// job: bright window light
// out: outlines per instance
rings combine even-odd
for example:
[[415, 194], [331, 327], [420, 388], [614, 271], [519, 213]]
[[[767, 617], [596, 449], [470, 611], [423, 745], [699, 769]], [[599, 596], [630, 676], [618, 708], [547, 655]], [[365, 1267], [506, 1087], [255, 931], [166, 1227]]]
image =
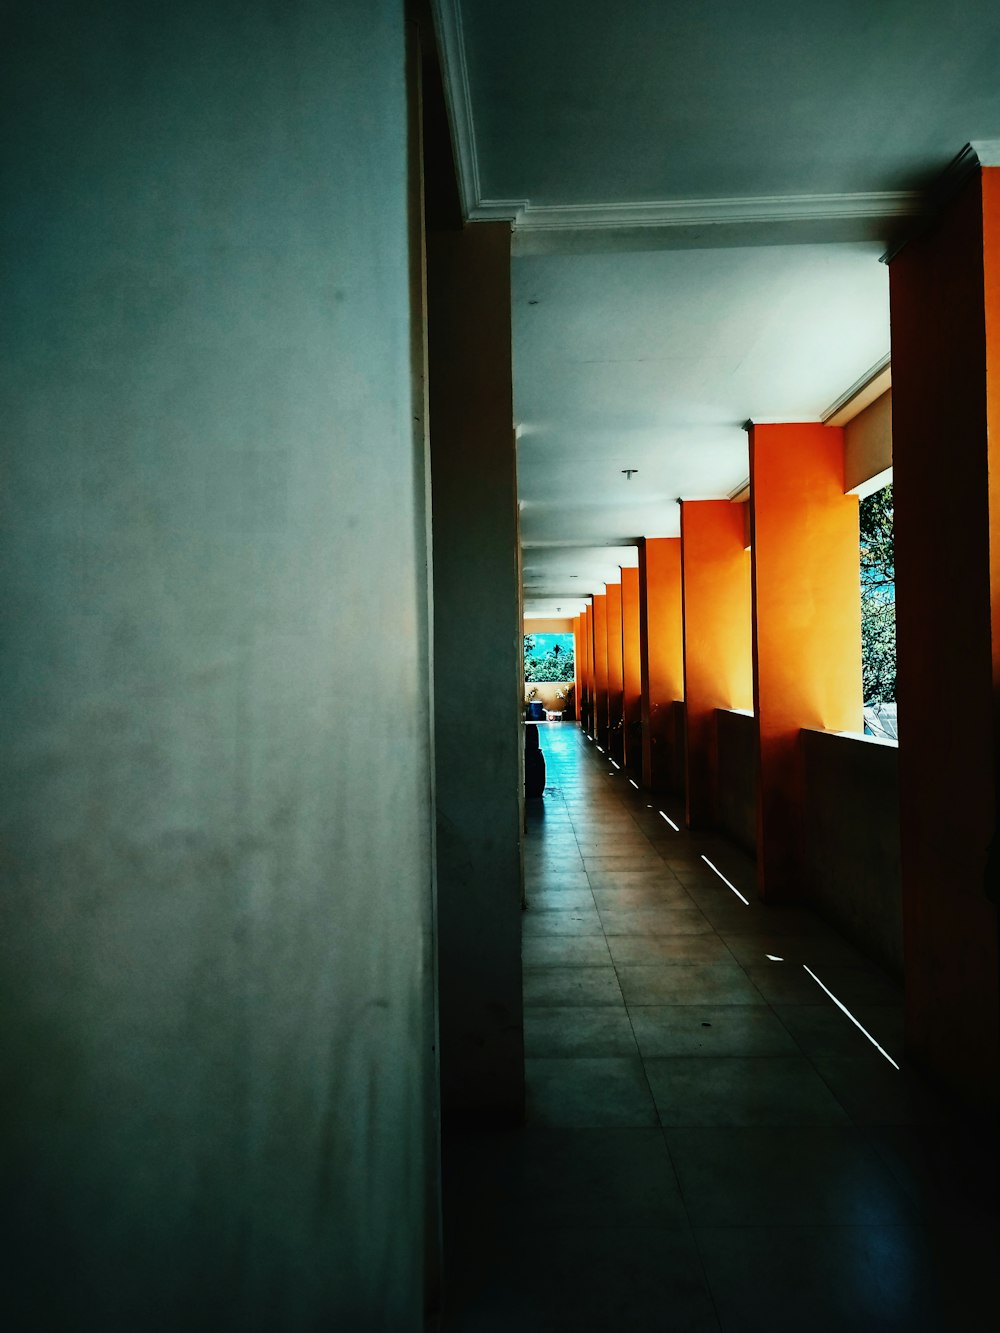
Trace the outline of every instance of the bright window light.
[[659, 812], [662, 817], [674, 831], [679, 832], [679, 826], [662, 811]]
[[839, 1008], [866, 1037], [895, 1069], [899, 1070], [900, 1067], [876, 1040], [850, 1012], [846, 1007], [829, 989], [807, 965], [803, 964], [804, 969]]
[[745, 905], [749, 906], [750, 902], [718, 869], [703, 853], [701, 858], [709, 867], [741, 900]]

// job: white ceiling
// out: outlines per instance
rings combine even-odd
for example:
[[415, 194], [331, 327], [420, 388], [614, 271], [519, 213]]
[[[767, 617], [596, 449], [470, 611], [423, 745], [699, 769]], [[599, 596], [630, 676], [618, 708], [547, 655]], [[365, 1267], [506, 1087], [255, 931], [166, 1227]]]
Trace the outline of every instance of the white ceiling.
[[473, 218], [509, 217], [516, 223], [512, 270], [515, 397], [526, 611], [553, 614], [616, 577], [619, 563], [633, 563], [637, 537], [678, 533], [677, 498], [725, 498], [748, 476], [745, 420], [818, 420], [839, 395], [889, 352], [887, 270], [877, 260], [928, 187], [968, 141], [1000, 137], [1000, 4], [995, 0], [827, 0], [821, 5], [785, 0], [616, 0], [434, 0], [466, 213]]

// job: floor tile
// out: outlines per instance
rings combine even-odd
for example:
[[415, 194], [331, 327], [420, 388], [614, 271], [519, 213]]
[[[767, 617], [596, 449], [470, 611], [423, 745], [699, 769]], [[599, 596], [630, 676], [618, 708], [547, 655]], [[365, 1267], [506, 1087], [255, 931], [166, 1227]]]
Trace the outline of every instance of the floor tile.
[[[823, 1005], [775, 1005], [773, 1010], [807, 1056], [854, 1056], [881, 1059], [879, 1052], [863, 1033], [832, 1001], [827, 1000]], [[884, 1049], [899, 1062], [900, 1058], [896, 1037], [901, 1025], [901, 1010], [895, 1006], [886, 1006], [882, 1009], [873, 1006], [866, 1009], [867, 1022], [863, 1024]]]
[[677, 885], [651, 883], [647, 885], [618, 887], [596, 887], [592, 890], [593, 900], [599, 910], [644, 907], [681, 907], [687, 909], [695, 909], [695, 905]]
[[686, 1216], [668, 1151], [659, 1127], [586, 1129], [522, 1129], [445, 1139], [447, 1206], [466, 1215], [462, 1220], [471, 1226], [486, 1210], [502, 1213], [506, 1222], [520, 1229], [550, 1227], [685, 1227]]
[[732, 958], [724, 943], [713, 932], [694, 935], [664, 936], [640, 936], [630, 935], [612, 936], [607, 940], [615, 964], [641, 964], [695, 962], [732, 963]]
[[661, 963], [651, 964], [618, 965], [618, 973], [623, 994], [629, 1005], [739, 1004], [762, 1005], [761, 996], [736, 963]]
[[866, 1056], [858, 1057], [814, 1057], [812, 1063], [838, 1100], [856, 1123], [867, 1125], [920, 1125], [947, 1124], [953, 1110], [946, 1101], [905, 1068], [898, 1070], [882, 1058], [873, 1060]]
[[445, 1320], [443, 1333], [718, 1333], [719, 1326], [699, 1265], [694, 1241], [683, 1231], [668, 1229], [611, 1229], [564, 1228], [518, 1233], [502, 1238], [490, 1252], [481, 1247], [472, 1255], [472, 1273], [452, 1302], [461, 1305], [457, 1313]]
[[523, 983], [525, 1005], [563, 1006], [572, 1005], [624, 1005], [616, 973], [612, 966], [592, 966], [570, 967], [533, 967], [525, 971]]
[[591, 888], [591, 883], [582, 867], [582, 860], [579, 869], [574, 871], [561, 871], [544, 868], [536, 869], [526, 866], [525, 873], [525, 880], [528, 892], [537, 891], [553, 892], [587, 890]]
[[536, 936], [522, 939], [522, 963], [525, 968], [551, 967], [572, 968], [584, 965], [599, 966], [608, 964], [611, 960], [607, 943], [603, 935], [586, 935], [582, 936]]
[[711, 933], [712, 928], [704, 915], [695, 907], [656, 906], [652, 907], [609, 907], [601, 910], [600, 918], [606, 935], [673, 935]]
[[858, 1005], [894, 1004], [900, 1002], [901, 994], [895, 984], [883, 973], [872, 965], [846, 967], [824, 966], [811, 967], [812, 977], [802, 964], [787, 961], [781, 965], [765, 963], [760, 966], [746, 966], [747, 973], [769, 1001], [775, 1004], [818, 1004], [827, 996], [815, 977], [852, 1011]]
[[607, 1006], [587, 1006], [551, 1007], [537, 1006], [526, 1009], [524, 1015], [525, 1054], [529, 1057], [576, 1057], [635, 1056], [638, 1050], [626, 1009]]
[[796, 937], [765, 932], [736, 934], [723, 932], [723, 936], [734, 957], [744, 966], [764, 966], [767, 954], [778, 955], [793, 966], [808, 963], [815, 970], [822, 965], [847, 966], [865, 966], [869, 962], [852, 946], [835, 937], [826, 938], [814, 936]]
[[530, 909], [524, 913], [522, 923], [523, 938], [551, 935], [566, 935], [571, 936], [603, 934], [601, 919], [592, 904], [589, 908], [584, 907], [567, 910], [547, 910], [534, 912]]
[[526, 1098], [526, 1121], [528, 1125], [575, 1128], [615, 1126], [619, 1127], [657, 1125], [657, 1114], [640, 1059], [635, 1057], [578, 1058], [533, 1058], [525, 1060]]
[[663, 1126], [782, 1125], [833, 1125], [847, 1122], [848, 1116], [806, 1059], [791, 1057], [677, 1057], [645, 1060], [646, 1070]]
[[739, 1004], [681, 1004], [650, 1006], [630, 1005], [628, 1011], [642, 1058], [679, 1055], [700, 1056], [796, 1056], [801, 1054], [794, 1041], [768, 1007]]
[[920, 1227], [828, 1227], [738, 1228], [698, 1228], [696, 1236], [724, 1333], [863, 1333], [977, 1333], [995, 1325], [995, 1306], [991, 1322], [984, 1322], [982, 1273], [937, 1275], [929, 1261], [929, 1234]]
[[860, 1130], [852, 1126], [820, 1127], [729, 1127], [721, 1128], [679, 1128], [664, 1131], [693, 1226], [896, 1225], [916, 1221], [916, 1209]]
[[571, 888], [537, 888], [528, 883], [526, 890], [530, 911], [558, 910], [563, 911], [584, 908], [593, 908], [595, 904], [593, 893], [589, 887]]
[[874, 1126], [865, 1131], [874, 1149], [925, 1219], [948, 1224], [966, 1222], [995, 1227], [1000, 1223], [1000, 1144], [993, 1124], [974, 1125], [965, 1120], [959, 1133], [937, 1126]]

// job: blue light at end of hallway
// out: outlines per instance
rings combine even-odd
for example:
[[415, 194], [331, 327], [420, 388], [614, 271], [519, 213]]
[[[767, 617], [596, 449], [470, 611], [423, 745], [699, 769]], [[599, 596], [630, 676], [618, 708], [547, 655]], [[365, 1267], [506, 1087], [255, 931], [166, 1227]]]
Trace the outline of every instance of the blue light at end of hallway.
[[741, 900], [746, 906], [750, 907], [750, 902], [718, 869], [703, 853], [701, 858], [709, 867]]
[[679, 827], [668, 817], [664, 811], [659, 811], [661, 816], [675, 832], [679, 832]]
[[635, 781], [635, 780], [630, 778], [629, 781], [632, 786], [637, 790], [639, 790], [638, 785]]
[[891, 1065], [898, 1071], [900, 1067], [845, 1006], [829, 989], [807, 965], [803, 964], [804, 969], [841, 1010], [867, 1038]]

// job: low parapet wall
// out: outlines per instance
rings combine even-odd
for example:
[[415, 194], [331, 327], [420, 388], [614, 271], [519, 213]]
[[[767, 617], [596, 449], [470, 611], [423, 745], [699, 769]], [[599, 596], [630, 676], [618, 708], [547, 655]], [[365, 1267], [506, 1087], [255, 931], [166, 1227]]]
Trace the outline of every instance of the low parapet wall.
[[805, 730], [801, 733], [805, 789], [803, 852], [811, 897], [818, 910], [868, 955], [901, 977], [903, 962], [899, 832], [898, 749], [893, 743], [839, 733]]

